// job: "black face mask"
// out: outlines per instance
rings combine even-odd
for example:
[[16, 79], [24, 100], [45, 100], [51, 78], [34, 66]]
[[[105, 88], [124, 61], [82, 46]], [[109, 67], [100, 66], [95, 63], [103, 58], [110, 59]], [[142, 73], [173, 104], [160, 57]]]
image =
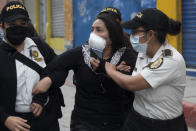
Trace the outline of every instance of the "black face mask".
[[6, 29], [6, 37], [7, 39], [11, 44], [16, 46], [22, 44], [22, 43], [25, 39], [27, 35], [27, 27], [19, 26], [13, 26]]

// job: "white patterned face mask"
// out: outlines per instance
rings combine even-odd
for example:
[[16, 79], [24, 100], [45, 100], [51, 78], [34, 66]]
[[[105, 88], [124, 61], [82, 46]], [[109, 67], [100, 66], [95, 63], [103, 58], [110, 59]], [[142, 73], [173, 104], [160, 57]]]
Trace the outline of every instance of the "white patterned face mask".
[[106, 40], [99, 36], [94, 33], [91, 33], [89, 39], [89, 45], [92, 50], [101, 58], [102, 58], [103, 51], [106, 45]]

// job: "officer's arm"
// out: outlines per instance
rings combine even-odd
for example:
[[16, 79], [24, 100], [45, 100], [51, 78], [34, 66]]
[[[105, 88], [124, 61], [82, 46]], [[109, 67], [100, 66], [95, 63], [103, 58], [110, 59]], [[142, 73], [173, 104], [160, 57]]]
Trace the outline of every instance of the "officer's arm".
[[151, 87], [145, 79], [139, 74], [135, 76], [126, 75], [121, 73], [117, 71], [116, 72], [116, 67], [113, 65], [109, 63], [106, 63], [105, 67], [106, 69], [107, 74], [121, 87], [128, 90], [133, 91], [143, 90], [144, 89], [151, 88]]

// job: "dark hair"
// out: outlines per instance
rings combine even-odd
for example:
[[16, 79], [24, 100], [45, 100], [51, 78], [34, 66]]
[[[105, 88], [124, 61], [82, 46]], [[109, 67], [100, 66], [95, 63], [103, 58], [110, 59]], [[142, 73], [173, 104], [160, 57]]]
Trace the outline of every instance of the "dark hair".
[[168, 30], [168, 34], [172, 35], [176, 35], [180, 33], [181, 29], [181, 22], [177, 21], [172, 20], [174, 19], [169, 18], [168, 23], [169, 23]]
[[32, 23], [30, 22], [27, 28], [28, 28], [27, 37], [31, 37], [29, 38], [35, 37], [39, 37], [39, 36]]
[[164, 27], [168, 30], [159, 30], [155, 31], [156, 33], [157, 38], [160, 43], [163, 44], [165, 41], [167, 34], [174, 35], [180, 34], [179, 33], [181, 30], [181, 22], [172, 20], [173, 19], [168, 18], [168, 27]]
[[112, 41], [112, 54], [116, 52], [119, 49], [125, 46], [125, 38], [123, 34], [123, 30], [120, 24], [120, 23], [115, 20], [114, 19], [114, 18], [109, 15], [104, 13], [105, 14], [100, 14], [95, 18], [97, 19], [101, 19], [104, 23], [109, 33], [110, 40]]
[[155, 31], [155, 34], [158, 40], [161, 44], [165, 44], [164, 43], [166, 39], [167, 34], [174, 35], [172, 36], [179, 34], [181, 30], [181, 22], [177, 21], [172, 20], [174, 19], [168, 18], [168, 23], [164, 30], [160, 29], [153, 29], [154, 28], [147, 26], [149, 25], [143, 25], [141, 26], [145, 29], [144, 30], [148, 31], [151, 30], [151, 29]]
[[2, 27], [5, 27], [5, 22], [3, 21], [1, 21]]

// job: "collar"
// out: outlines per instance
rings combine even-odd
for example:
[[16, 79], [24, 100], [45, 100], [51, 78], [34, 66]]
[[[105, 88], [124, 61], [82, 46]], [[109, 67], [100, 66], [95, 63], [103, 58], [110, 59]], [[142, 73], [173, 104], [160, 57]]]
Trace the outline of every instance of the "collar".
[[138, 58], [143, 59], [145, 59], [147, 57], [146, 53], [138, 53]]
[[[17, 50], [13, 47], [12, 47], [8, 44], [7, 43], [7, 42], [4, 37], [3, 40], [2, 44], [0, 44], [1, 48], [7, 52], [14, 52]], [[28, 49], [32, 47], [37, 47], [37, 46], [34, 41], [30, 38], [26, 37], [24, 41], [25, 45], [24, 43], [24, 49]]]
[[3, 41], [6, 43], [8, 43], [7, 40], [6, 41], [4, 37], [3, 36]]
[[[168, 47], [168, 43], [166, 41], [165, 43], [160, 46], [160, 47], [151, 60], [152, 62], [156, 60], [161, 56], [163, 52], [162, 52], [166, 47], [167, 45]], [[145, 54], [147, 53], [139, 53], [138, 56], [138, 58], [142, 59], [146, 59], [145, 58], [147, 59], [149, 57]]]
[[156, 61], [162, 54], [163, 52], [161, 51], [165, 49], [165, 45], [166, 43], [162, 44], [161, 46], [155, 54], [152, 59], [152, 62]]
[[[27, 37], [26, 37], [24, 41], [24, 43], [25, 47], [29, 49], [29, 48], [34, 47], [36, 47], [37, 46], [33, 40], [31, 38]], [[6, 39], [4, 37], [3, 40], [5, 43], [8, 43]]]
[[25, 47], [23, 48], [30, 49], [32, 47], [37, 47], [37, 46], [33, 40], [31, 38], [27, 37], [26, 37], [24, 41]]

